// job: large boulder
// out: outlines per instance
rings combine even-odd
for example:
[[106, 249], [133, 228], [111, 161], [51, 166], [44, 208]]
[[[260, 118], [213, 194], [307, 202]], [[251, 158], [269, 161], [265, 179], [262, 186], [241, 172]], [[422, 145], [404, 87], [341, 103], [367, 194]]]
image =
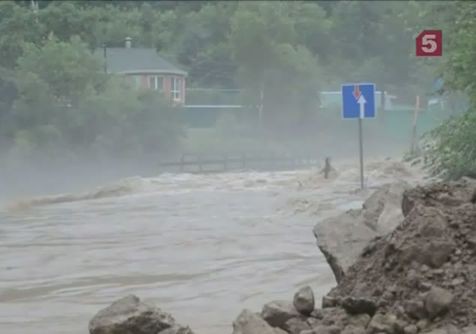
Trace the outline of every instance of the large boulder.
[[426, 310], [428, 314], [431, 319], [443, 314], [448, 311], [449, 307], [452, 302], [454, 298], [453, 294], [449, 291], [435, 286], [434, 285], [428, 293], [425, 298], [424, 305]]
[[191, 330], [187, 327], [182, 327], [176, 324], [174, 318], [169, 314], [160, 310], [160, 309], [141, 302], [139, 298], [133, 295], [129, 295], [112, 303], [111, 305], [99, 311], [91, 320], [89, 324], [89, 334], [156, 334], [160, 333], [165, 334], [193, 334]]
[[317, 224], [314, 229], [314, 234], [317, 240], [317, 244], [330, 266], [338, 283], [342, 280], [348, 269], [357, 259], [359, 255], [367, 244], [373, 239], [386, 234], [393, 230], [403, 219], [402, 208], [402, 196], [404, 191], [410, 187], [407, 183], [401, 182], [400, 183], [388, 184], [383, 186], [371, 195], [364, 203], [362, 209], [354, 210], [356, 209], [349, 210], [336, 217], [327, 219]]
[[261, 314], [261, 316], [270, 326], [284, 328], [286, 322], [290, 319], [299, 316], [299, 314], [295, 308], [291, 303], [284, 301], [273, 301], [264, 305]]
[[241, 312], [237, 318], [233, 323], [233, 334], [282, 334], [283, 332], [281, 329], [272, 327], [264, 320], [257, 314], [254, 313], [246, 309]]

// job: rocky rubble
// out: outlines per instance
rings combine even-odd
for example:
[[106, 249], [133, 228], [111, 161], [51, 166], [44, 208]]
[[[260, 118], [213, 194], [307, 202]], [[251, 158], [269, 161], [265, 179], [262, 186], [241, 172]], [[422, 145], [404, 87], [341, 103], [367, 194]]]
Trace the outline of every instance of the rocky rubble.
[[247, 334], [272, 333], [272, 329], [295, 334], [476, 334], [476, 181], [464, 179], [458, 182], [440, 183], [404, 191], [401, 203], [402, 218], [391, 233], [376, 236], [360, 251], [354, 264], [347, 269], [336, 287], [324, 297], [320, 306], [309, 312], [314, 300], [311, 288], [306, 287], [297, 292], [293, 304], [282, 301], [265, 304], [260, 315], [254, 314], [254, 319], [261, 319], [267, 323], [269, 331], [242, 331], [243, 325], [235, 321], [233, 334]]

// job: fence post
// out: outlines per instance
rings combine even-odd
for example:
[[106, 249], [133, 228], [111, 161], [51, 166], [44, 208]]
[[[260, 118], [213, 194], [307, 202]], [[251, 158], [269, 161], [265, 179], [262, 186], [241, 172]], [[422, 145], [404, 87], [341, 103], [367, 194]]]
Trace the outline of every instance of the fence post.
[[228, 156], [225, 152], [224, 157], [223, 163], [224, 167], [224, 171], [227, 171], [228, 167]]
[[184, 154], [182, 154], [180, 160], [180, 172], [183, 172], [184, 170], [184, 159], [185, 161], [184, 156]]
[[200, 154], [198, 154], [197, 158], [199, 169], [200, 174], [203, 170], [202, 162], [202, 158]]

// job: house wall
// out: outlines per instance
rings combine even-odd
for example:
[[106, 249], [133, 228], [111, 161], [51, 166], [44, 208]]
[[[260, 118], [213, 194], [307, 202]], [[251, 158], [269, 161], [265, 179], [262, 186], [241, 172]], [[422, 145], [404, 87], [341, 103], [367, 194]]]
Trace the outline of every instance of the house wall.
[[[162, 77], [162, 86], [161, 88], [165, 96], [169, 99], [174, 103], [185, 104], [185, 100], [186, 78], [180, 75], [158, 74], [136, 74], [127, 76], [131, 79], [131, 83], [135, 84], [138, 89], [149, 89], [149, 81], [151, 77], [159, 76]], [[179, 87], [180, 93], [179, 99], [173, 99], [172, 92], [172, 87], [174, 78], [178, 78], [181, 79], [181, 84]]]

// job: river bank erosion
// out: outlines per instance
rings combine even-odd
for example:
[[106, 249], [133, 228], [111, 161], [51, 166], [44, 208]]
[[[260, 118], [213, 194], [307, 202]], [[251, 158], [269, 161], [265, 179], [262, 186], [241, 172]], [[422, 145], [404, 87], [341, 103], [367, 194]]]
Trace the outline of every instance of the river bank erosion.
[[351, 164], [336, 165], [338, 173], [327, 180], [316, 170], [264, 173], [246, 172], [209, 175], [163, 175], [153, 178], [130, 178], [90, 192], [50, 196], [11, 203], [1, 211], [1, 228], [0, 331], [11, 333], [87, 333], [98, 334], [165, 333], [229, 333], [244, 334], [267, 333], [337, 334], [382, 333], [475, 333], [474, 256], [473, 183], [469, 179], [457, 185], [428, 186], [421, 172], [398, 161], [388, 159], [369, 162], [366, 167], [367, 190], [359, 191], [358, 170]]

